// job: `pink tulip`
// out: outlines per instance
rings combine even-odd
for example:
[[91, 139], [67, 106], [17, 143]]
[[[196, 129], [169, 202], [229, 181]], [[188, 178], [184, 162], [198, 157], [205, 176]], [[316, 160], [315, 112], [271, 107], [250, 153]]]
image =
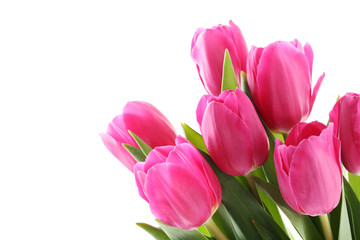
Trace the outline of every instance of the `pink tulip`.
[[246, 63], [248, 52], [246, 43], [240, 30], [231, 20], [229, 26], [221, 25], [215, 26], [209, 29], [199, 28], [194, 35], [191, 46], [191, 56], [195, 63], [201, 80], [208, 93], [217, 97], [221, 92], [223, 65], [225, 49], [228, 49], [234, 69], [236, 77], [240, 86], [241, 75], [241, 71], [246, 72]]
[[144, 198], [149, 203], [151, 211], [155, 217], [167, 225], [187, 230], [189, 230], [200, 226], [206, 222], [218, 208], [221, 202], [222, 196], [221, 186], [214, 172], [206, 161], [194, 146], [182, 137], [176, 138], [176, 146], [169, 146], [157, 147], [150, 152], [145, 162], [139, 162], [134, 167], [135, 176], [140, 196]]
[[321, 75], [316, 84], [313, 91], [311, 90], [312, 78], [313, 52], [311, 47], [308, 43], [303, 47], [296, 39], [291, 42], [279, 41], [271, 44], [264, 48], [260, 48], [252, 47], [249, 54], [247, 65], [247, 78], [250, 91], [255, 105], [266, 124], [272, 130], [287, 133], [298, 123], [307, 119], [310, 113], [318, 91], [325, 74]]
[[197, 110], [197, 119], [200, 125], [202, 135], [206, 146], [212, 159], [221, 170], [228, 174], [235, 176], [244, 175], [261, 166], [266, 162], [269, 152], [269, 142], [264, 128], [260, 121], [256, 112], [250, 100], [239, 88], [234, 91], [228, 90], [223, 92], [217, 97], [213, 97], [209, 95], [205, 95], [200, 101]]
[[281, 193], [287, 204], [296, 212], [313, 216], [326, 214], [333, 210], [338, 204], [340, 197], [342, 185], [342, 175], [340, 155], [340, 142], [333, 133], [333, 125], [331, 122], [328, 128], [323, 124], [315, 121], [310, 123], [299, 123], [292, 129], [284, 144], [278, 139], [276, 139], [274, 153], [274, 158], [276, 173]]
[[330, 113], [330, 121], [334, 123], [334, 131], [342, 143], [341, 152], [342, 161], [346, 169], [350, 172], [354, 174], [360, 175], [360, 95], [353, 93], [347, 93], [345, 96], [341, 97], [335, 105], [333, 109]]
[[122, 145], [124, 143], [137, 147], [138, 146], [129, 133], [128, 130], [132, 131], [150, 146], [153, 148], [157, 146], [170, 145], [175, 143], [176, 134], [174, 128], [165, 116], [157, 109], [149, 103], [138, 101], [129, 101], [123, 109], [123, 113], [115, 117], [111, 123], [108, 126], [107, 132], [100, 134], [104, 144], [113, 155], [130, 170], [133, 171], [133, 167], [136, 161], [127, 151]]

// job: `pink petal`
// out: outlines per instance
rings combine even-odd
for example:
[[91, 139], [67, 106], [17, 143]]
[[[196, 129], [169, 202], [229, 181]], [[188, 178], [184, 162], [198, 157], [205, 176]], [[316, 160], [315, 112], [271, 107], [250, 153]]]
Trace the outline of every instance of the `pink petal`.
[[171, 151], [172, 151], [176, 148], [173, 146], [160, 146], [162, 147], [157, 147], [151, 151], [148, 155], [146, 159], [145, 164], [143, 171], [146, 173], [147, 173], [149, 169], [153, 166], [157, 164], [166, 162], [166, 160]]
[[183, 167], [172, 164], [158, 164], [149, 170], [145, 186], [146, 191], [148, 198], [151, 211], [158, 219], [168, 225], [179, 228], [189, 230], [200, 226], [208, 220], [211, 216], [213, 207], [210, 200], [211, 196], [209, 190], [200, 182], [198, 182], [198, 178], [187, 169]]
[[123, 118], [127, 129], [131, 130], [133, 132], [148, 144], [150, 147], [155, 148], [156, 146], [171, 145], [175, 144], [176, 133], [173, 127], [169, 121], [162, 113], [149, 103], [137, 101], [133, 101], [127, 103], [123, 110]]
[[334, 126], [334, 132], [335, 136], [338, 136], [338, 132], [339, 118], [339, 110], [340, 104], [342, 100], [342, 98], [340, 98], [335, 104], [333, 108], [329, 114], [330, 122], [333, 122]]
[[144, 191], [144, 188], [146, 180], [146, 174], [144, 171], [144, 167], [145, 163], [143, 162], [137, 162], [139, 163], [135, 164], [133, 170], [135, 178], [136, 183], [138, 190], [139, 195], [146, 201], [149, 202], [148, 197], [147, 199], [146, 195]]
[[310, 109], [309, 102], [309, 98], [311, 91], [311, 77], [309, 73], [309, 67], [308, 62], [305, 56], [288, 42], [275, 42], [264, 49], [257, 70], [257, 95], [258, 99], [255, 98], [255, 103], [262, 116], [270, 129], [276, 129], [282, 132], [289, 132], [292, 127], [306, 118]]
[[317, 95], [318, 91], [325, 76], [325, 73], [323, 73], [319, 78], [313, 90], [313, 92], [311, 96], [310, 103], [310, 108], [309, 115], [311, 111]]
[[274, 160], [275, 168], [279, 186], [280, 191], [284, 199], [289, 206], [295, 211], [299, 213], [304, 214], [299, 208], [292, 189], [290, 185], [289, 173], [290, 169], [290, 164], [292, 160], [292, 156], [295, 150], [295, 147], [287, 147], [278, 139], [276, 139], [275, 143], [274, 156]]
[[325, 125], [319, 122], [315, 121], [314, 121], [310, 123], [306, 123], [302, 122], [298, 124], [292, 129], [287, 138], [285, 143], [288, 147], [290, 145], [297, 146], [302, 140], [307, 139], [312, 136], [319, 136], [321, 133], [326, 127]]
[[107, 134], [103, 133], [100, 136], [104, 144], [109, 151], [126, 167], [131, 171], [133, 171], [133, 167], [136, 163], [136, 161], [128, 152], [122, 145], [122, 144], [118, 142], [111, 136]]
[[225, 172], [232, 175], [243, 175], [248, 173], [253, 167], [253, 149], [251, 136], [252, 136], [250, 129], [246, 125], [243, 120], [222, 104], [214, 101], [208, 104], [208, 106], [204, 114], [201, 131], [204, 139], [205, 144], [212, 158], [218, 167]]
[[200, 100], [197, 107], [196, 112], [196, 118], [199, 125], [200, 127], [201, 125], [201, 124], [204, 112], [208, 103], [208, 101], [211, 97], [211, 95], [203, 95]]
[[342, 187], [342, 174], [339, 159], [339, 148], [335, 146], [340, 144], [334, 143], [333, 126], [326, 128], [319, 137], [314, 136], [301, 142], [294, 153], [290, 171], [290, 183], [292, 187], [294, 195], [301, 209], [306, 213], [312, 216], [326, 214], [336, 207], [339, 201]]
[[235, 68], [235, 72], [238, 80], [242, 79], [241, 78], [241, 71], [244, 71], [246, 74], [246, 65], [248, 53], [248, 50], [247, 45], [241, 31], [239, 27], [230, 20], [229, 23], [231, 30], [234, 43], [236, 54], [240, 60], [239, 63], [235, 62], [235, 64], [239, 64], [239, 68]]
[[314, 59], [313, 51], [309, 43], [306, 43], [304, 47], [304, 51], [306, 58], [307, 58], [310, 70], [310, 73], [312, 77], [313, 57]]

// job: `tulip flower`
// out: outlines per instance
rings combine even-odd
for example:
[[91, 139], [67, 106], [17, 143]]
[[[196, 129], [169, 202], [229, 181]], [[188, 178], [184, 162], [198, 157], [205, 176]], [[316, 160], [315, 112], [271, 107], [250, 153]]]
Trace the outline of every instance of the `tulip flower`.
[[271, 44], [264, 48], [260, 48], [252, 47], [249, 53], [247, 64], [247, 77], [249, 89], [255, 105], [266, 124], [272, 131], [287, 133], [298, 123], [307, 119], [310, 113], [318, 91], [325, 74], [321, 75], [316, 84], [313, 91], [311, 90], [312, 76], [313, 52], [311, 47], [308, 43], [303, 47], [296, 39], [291, 42], [279, 41]]
[[266, 162], [269, 152], [269, 142], [264, 128], [250, 100], [238, 87], [235, 91], [228, 90], [223, 92], [217, 97], [206, 95], [200, 100], [197, 109], [197, 120], [200, 125], [201, 132], [206, 146], [211, 157], [218, 167], [226, 173], [235, 176], [244, 175], [261, 166]]
[[330, 113], [330, 121], [334, 123], [334, 127], [335, 133], [338, 137], [342, 144], [341, 150], [341, 154], [342, 162], [348, 171], [354, 174], [360, 175], [360, 110], [360, 95], [353, 93], [347, 93], [345, 96], [341, 97], [335, 105], [333, 109]]
[[137, 147], [139, 147], [128, 132], [128, 129], [138, 136], [150, 146], [153, 148], [157, 146], [170, 145], [175, 143], [176, 134], [174, 128], [166, 117], [157, 109], [149, 103], [138, 101], [129, 101], [123, 109], [123, 113], [115, 117], [108, 125], [107, 132], [100, 135], [104, 144], [113, 155], [131, 171], [133, 171], [133, 167], [136, 161], [127, 151], [122, 144], [125, 143]]
[[145, 162], [139, 162], [134, 167], [134, 172], [140, 196], [148, 202], [151, 210], [155, 217], [167, 225], [187, 230], [193, 229], [200, 226], [209, 220], [221, 203], [222, 193], [220, 184], [213, 170], [194, 146], [182, 137], [177, 137], [175, 146], [169, 146], [157, 147], [151, 151], [147, 157]]
[[222, 78], [223, 70], [223, 65], [225, 49], [228, 49], [231, 59], [236, 77], [240, 86], [241, 75], [241, 71], [246, 72], [246, 63], [248, 52], [246, 43], [240, 30], [231, 20], [228, 26], [224, 25], [220, 25], [207, 29], [199, 28], [193, 36], [191, 47], [191, 56], [195, 63], [201, 80], [207, 92], [212, 95], [217, 96], [221, 93]]
[[337, 205], [340, 199], [342, 184], [342, 176], [340, 152], [340, 142], [333, 133], [333, 126], [332, 122], [327, 128], [324, 124], [315, 121], [310, 123], [299, 123], [292, 129], [284, 144], [278, 139], [276, 139], [274, 153], [274, 161], [279, 187], [282, 195], [287, 204], [295, 211], [299, 213], [314, 216], [326, 214], [333, 210]]

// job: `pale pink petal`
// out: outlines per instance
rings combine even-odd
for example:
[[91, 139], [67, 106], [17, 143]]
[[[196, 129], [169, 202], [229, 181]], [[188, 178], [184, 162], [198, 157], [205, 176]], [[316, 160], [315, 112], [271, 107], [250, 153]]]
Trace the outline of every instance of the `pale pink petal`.
[[134, 165], [133, 170], [135, 178], [136, 183], [138, 190], [139, 195], [146, 201], [149, 202], [149, 201], [144, 191], [144, 187], [146, 180], [146, 174], [144, 171], [144, 167], [145, 163], [143, 162], [138, 162], [138, 163]]
[[322, 82], [325, 76], [325, 73], [323, 73], [319, 78], [313, 90], [313, 92], [310, 99], [310, 110], [308, 114], [309, 115], [311, 111], [316, 98], [318, 92]]
[[289, 173], [290, 169], [290, 164], [292, 160], [292, 156], [295, 149], [294, 147], [287, 147], [277, 138], [275, 142], [274, 157], [274, 161], [276, 173], [280, 190], [283, 197], [287, 204], [295, 211], [299, 213], [304, 214], [299, 208], [292, 189], [290, 185]]
[[212, 158], [218, 167], [225, 172], [232, 175], [243, 175], [248, 173], [253, 167], [253, 162], [252, 162], [254, 151], [252, 144], [252, 137], [251, 130], [246, 125], [242, 119], [240, 118], [229, 109], [221, 103], [212, 101], [208, 106], [204, 114], [201, 130], [205, 144]]
[[136, 163], [137, 162], [128, 152], [122, 145], [122, 143], [117, 142], [113, 137], [105, 133], [101, 133], [100, 136], [104, 144], [109, 151], [126, 167], [131, 171], [133, 171], [133, 167]]
[[257, 70], [257, 92], [255, 102], [258, 110], [270, 129], [276, 129], [282, 132], [289, 132], [292, 127], [306, 118], [310, 109], [309, 101], [309, 97], [311, 93], [311, 77], [309, 71], [309, 67], [307, 59], [304, 54], [297, 50], [289, 42], [275, 42], [264, 49]]
[[176, 134], [174, 128], [169, 121], [160, 111], [150, 104], [145, 102], [136, 101], [132, 101], [127, 103], [123, 110], [123, 120], [127, 129], [133, 132], [143, 140], [151, 147], [154, 148], [157, 146], [170, 145], [174, 145], [175, 143]]
[[336, 207], [339, 201], [342, 187], [342, 176], [341, 169], [339, 165], [339, 154], [338, 149], [334, 149], [333, 126], [325, 129], [319, 137], [314, 136], [302, 141], [298, 146], [293, 156], [293, 160], [291, 164], [290, 173], [290, 182], [295, 198], [299, 204], [299, 208], [307, 214], [315, 216], [329, 213], [332, 209]]
[[308, 43], [306, 43], [304, 47], [304, 52], [309, 64], [310, 72], [311, 77], [312, 75], [313, 59], [314, 58], [313, 51], [310, 44]]
[[208, 103], [209, 98], [211, 98], [211, 95], [203, 95], [200, 100], [197, 106], [196, 113], [196, 118], [199, 125], [200, 127], [201, 125], [201, 124], [204, 112]]
[[156, 218], [168, 225], [179, 228], [189, 230], [200, 226], [206, 222], [212, 215], [212, 206], [209, 200], [211, 196], [210, 191], [200, 182], [199, 182], [197, 177], [184, 167], [171, 164], [158, 164], [150, 169], [147, 176], [145, 187], [148, 198], [151, 211]]

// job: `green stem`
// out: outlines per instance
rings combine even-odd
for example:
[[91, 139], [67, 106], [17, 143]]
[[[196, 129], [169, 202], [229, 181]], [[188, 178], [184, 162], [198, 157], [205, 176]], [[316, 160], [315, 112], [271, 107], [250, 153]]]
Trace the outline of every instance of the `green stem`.
[[288, 133], [282, 133], [282, 134], [284, 141], [285, 142], [288, 136]]
[[218, 240], [228, 240], [228, 239], [224, 234], [218, 227], [212, 219], [211, 217], [205, 224], [204, 224], [211, 234]]
[[248, 184], [250, 191], [255, 198], [260, 204], [261, 205], [263, 206], [263, 204], [259, 194], [255, 183], [253, 179], [253, 175], [252, 173], [248, 173], [248, 174], [244, 176]]
[[332, 240], [334, 239], [333, 236], [330, 224], [329, 219], [327, 214], [324, 214], [319, 216], [321, 224], [325, 238], [325, 240]]

